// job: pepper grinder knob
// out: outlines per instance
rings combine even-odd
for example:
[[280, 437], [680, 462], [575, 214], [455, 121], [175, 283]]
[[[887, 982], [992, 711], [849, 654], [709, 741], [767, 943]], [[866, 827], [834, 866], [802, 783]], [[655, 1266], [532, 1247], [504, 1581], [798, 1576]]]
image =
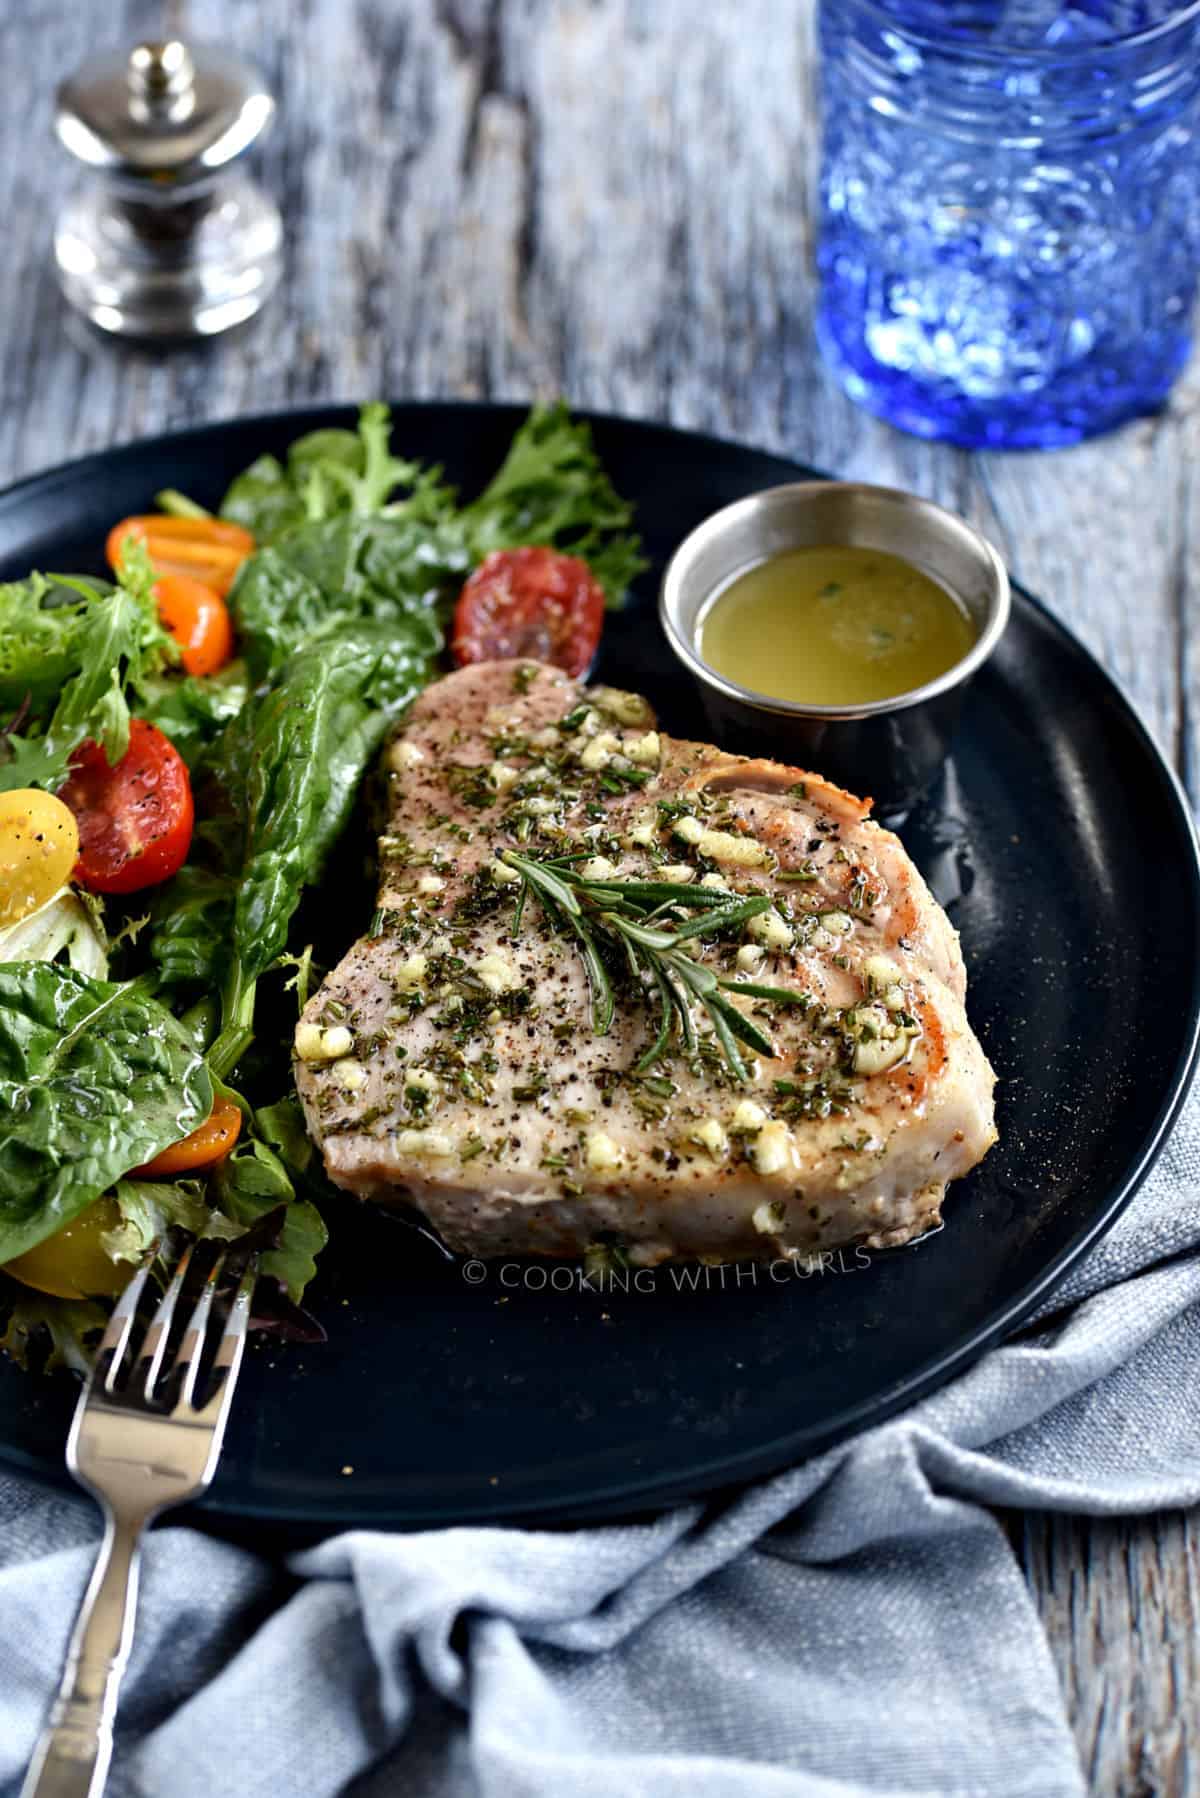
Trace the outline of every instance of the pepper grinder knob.
[[253, 65], [221, 49], [173, 41], [140, 43], [128, 54], [106, 52], [90, 60], [57, 91], [56, 131], [61, 143], [92, 174], [89, 183], [67, 204], [56, 225], [53, 252], [60, 285], [68, 301], [97, 328], [117, 335], [160, 342], [212, 336], [256, 314], [279, 280], [282, 268], [282, 223], [277, 206], [239, 164], [270, 126], [276, 106], [273, 97]]

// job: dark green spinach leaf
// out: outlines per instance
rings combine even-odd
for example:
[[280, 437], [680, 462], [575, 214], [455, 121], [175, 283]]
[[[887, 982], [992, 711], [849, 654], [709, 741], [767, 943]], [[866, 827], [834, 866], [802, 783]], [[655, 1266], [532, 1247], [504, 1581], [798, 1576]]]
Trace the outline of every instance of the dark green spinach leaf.
[[6, 1120], [0, 1138], [0, 1262], [12, 1259], [70, 1222], [123, 1175], [196, 1127], [212, 1110], [212, 1084], [202, 1059], [172, 1015], [136, 982], [117, 984], [92, 980], [63, 965], [43, 963], [0, 964], [0, 1114]]
[[157, 967], [163, 987], [171, 989], [199, 986], [210, 988], [219, 986], [228, 958], [228, 942], [234, 906], [234, 882], [228, 874], [195, 865], [187, 865], [155, 895], [151, 907], [150, 955]]
[[338, 633], [357, 622], [394, 624], [410, 641], [412, 648], [432, 657], [442, 644], [433, 603], [443, 590], [464, 577], [470, 563], [458, 537], [438, 522], [402, 511], [369, 519], [346, 516], [303, 526], [247, 561], [229, 599], [252, 677], [259, 682], [272, 677], [292, 653], [310, 640]]
[[240, 710], [249, 693], [249, 680], [245, 661], [239, 658], [212, 675], [200, 677], [177, 673], [152, 674], [140, 681], [136, 712], [163, 732], [191, 767], [205, 748]]
[[432, 666], [428, 632], [417, 642], [392, 625], [360, 622], [330, 638], [314, 640], [292, 654], [269, 687], [252, 698], [224, 732], [202, 766], [202, 777], [222, 789], [226, 809], [212, 835], [219, 843], [222, 861], [206, 882], [194, 877], [183, 893], [179, 922], [167, 905], [151, 952], [172, 982], [214, 966], [218, 958], [225, 969], [222, 1034], [212, 1051], [212, 1067], [225, 1078], [252, 1036], [256, 981], [286, 949], [288, 926], [305, 887], [318, 879], [351, 811], [359, 783], [392, 719], [430, 677]]

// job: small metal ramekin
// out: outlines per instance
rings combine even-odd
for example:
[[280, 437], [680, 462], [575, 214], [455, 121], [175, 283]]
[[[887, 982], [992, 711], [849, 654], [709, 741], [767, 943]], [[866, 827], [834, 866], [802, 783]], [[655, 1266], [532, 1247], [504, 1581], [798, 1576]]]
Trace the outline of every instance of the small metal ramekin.
[[[909, 808], [930, 783], [947, 754], [968, 681], [993, 652], [1009, 617], [1010, 595], [1006, 570], [993, 547], [964, 521], [932, 503], [902, 491], [854, 483], [812, 481], [769, 488], [713, 513], [681, 542], [665, 571], [660, 597], [660, 618], [669, 643], [695, 680], [712, 728], [724, 748], [754, 752], [811, 769], [856, 793], [874, 797], [877, 813], [893, 816]], [[896, 554], [937, 580], [963, 604], [976, 628], [976, 639], [966, 656], [935, 680], [904, 694], [859, 706], [804, 705], [753, 691], [726, 679], [701, 659], [696, 646], [705, 611], [734, 578], [778, 553], [800, 546], [862, 546]]]

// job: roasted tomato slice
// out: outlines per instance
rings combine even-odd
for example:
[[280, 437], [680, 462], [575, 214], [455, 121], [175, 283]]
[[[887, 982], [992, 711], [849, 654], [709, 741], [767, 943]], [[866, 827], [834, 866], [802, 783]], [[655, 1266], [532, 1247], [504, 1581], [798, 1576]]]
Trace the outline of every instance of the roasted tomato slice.
[[553, 664], [574, 677], [582, 677], [591, 665], [600, 639], [605, 603], [603, 590], [585, 562], [542, 546], [492, 552], [467, 580], [456, 605], [451, 642], [453, 657], [459, 666], [486, 660], [526, 657]]
[[237, 1105], [219, 1094], [208, 1119], [190, 1134], [163, 1150], [149, 1162], [133, 1170], [131, 1177], [166, 1178], [208, 1167], [225, 1158], [235, 1146], [241, 1129], [242, 1115]]
[[168, 575], [155, 582], [154, 593], [161, 622], [181, 646], [183, 667], [188, 674], [201, 676], [215, 673], [230, 660], [233, 652], [233, 632], [229, 612], [225, 602], [215, 590], [190, 576]]
[[192, 837], [194, 810], [187, 766], [167, 737], [147, 721], [132, 720], [128, 751], [115, 766], [110, 766], [101, 745], [89, 739], [72, 755], [70, 776], [58, 795], [75, 815], [79, 827], [80, 851], [74, 877], [87, 888], [100, 893], [125, 894], [162, 882], [175, 873], [185, 861]]

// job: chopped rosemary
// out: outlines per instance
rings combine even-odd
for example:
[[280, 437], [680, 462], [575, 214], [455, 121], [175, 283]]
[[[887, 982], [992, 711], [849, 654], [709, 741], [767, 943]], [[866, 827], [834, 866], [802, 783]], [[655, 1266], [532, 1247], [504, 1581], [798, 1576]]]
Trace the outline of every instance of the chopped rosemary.
[[698, 960], [690, 946], [693, 941], [743, 924], [772, 907], [767, 893], [744, 899], [723, 890], [667, 881], [585, 878], [576, 867], [577, 856], [537, 860], [505, 848], [498, 857], [523, 876], [519, 913], [531, 891], [554, 927], [576, 939], [590, 982], [594, 1034], [605, 1035], [611, 1028], [615, 1007], [612, 983], [600, 946], [623, 955], [633, 976], [645, 985], [648, 997], [657, 1004], [658, 1027], [654, 1042], [633, 1068], [640, 1075], [660, 1060], [677, 1029], [690, 1056], [699, 1046], [691, 1008], [697, 1001], [706, 1013], [725, 1061], [738, 1082], [749, 1078], [738, 1042], [769, 1058], [776, 1054], [769, 1037], [725, 995], [728, 989], [779, 1004], [811, 1004], [809, 996], [781, 988], [753, 985], [722, 977]]
[[611, 764], [599, 775], [599, 784], [602, 790], [611, 793], [617, 793], [628, 787], [638, 787], [647, 783], [652, 777], [653, 770], [617, 764]]

